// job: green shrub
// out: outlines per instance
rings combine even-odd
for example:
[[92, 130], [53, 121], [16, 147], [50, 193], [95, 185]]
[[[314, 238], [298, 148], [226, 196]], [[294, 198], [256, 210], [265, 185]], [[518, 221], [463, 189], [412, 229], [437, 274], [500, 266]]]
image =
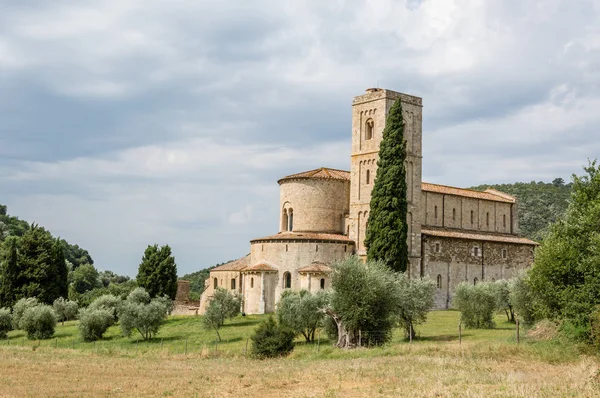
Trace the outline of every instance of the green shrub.
[[313, 342], [315, 338], [315, 332], [322, 324], [325, 314], [323, 310], [327, 305], [329, 301], [329, 295], [324, 291], [320, 291], [314, 294], [306, 290], [295, 291], [287, 289], [282, 293], [280, 300], [277, 305], [277, 315], [280, 324], [288, 327], [293, 330], [298, 334], [302, 334], [307, 342]]
[[251, 337], [252, 343], [252, 355], [258, 358], [270, 358], [284, 356], [288, 355], [294, 348], [294, 340], [296, 333], [290, 329], [277, 324], [272, 316], [258, 326], [255, 332]]
[[222, 288], [217, 288], [214, 293], [212, 298], [209, 303], [203, 318], [203, 324], [205, 329], [210, 330], [215, 330], [218, 340], [221, 341], [220, 335], [218, 329], [224, 325], [225, 320], [233, 318], [240, 314], [241, 301], [241, 297], [233, 294], [227, 290]]
[[535, 297], [529, 282], [528, 272], [523, 272], [516, 277], [510, 280], [509, 288], [510, 290], [509, 297], [509, 301], [513, 308], [516, 315], [519, 319], [519, 321], [524, 323], [526, 325], [533, 325], [536, 319], [534, 315]]
[[457, 286], [453, 300], [453, 306], [461, 312], [461, 320], [464, 325], [469, 328], [494, 328], [493, 314], [496, 308], [496, 301], [492, 284], [485, 282], [481, 282], [475, 285], [471, 285], [463, 281]]
[[53, 337], [57, 321], [57, 317], [51, 306], [47, 305], [38, 305], [26, 309], [20, 321], [21, 328], [26, 332], [29, 339], [47, 339]]
[[16, 302], [13, 307], [13, 311], [12, 318], [13, 328], [21, 330], [24, 328], [21, 324], [21, 320], [26, 310], [33, 307], [34, 307], [40, 304], [36, 298], [22, 298]]
[[150, 300], [148, 293], [142, 288], [137, 288], [131, 292], [127, 299], [120, 308], [119, 313], [120, 324], [123, 335], [129, 337], [135, 329], [138, 331], [144, 340], [150, 339], [157, 334], [160, 327], [163, 321], [167, 316], [168, 309], [163, 299], [157, 298]]
[[119, 309], [122, 304], [122, 300], [118, 297], [111, 294], [106, 294], [99, 297], [92, 302], [88, 307], [88, 309], [93, 311], [98, 310], [106, 310], [111, 314], [112, 318], [111, 324], [118, 322], [118, 315]]
[[79, 327], [80, 335], [84, 341], [95, 341], [101, 339], [106, 330], [113, 324], [114, 320], [112, 311], [109, 309], [91, 309], [84, 309], [79, 312], [79, 320], [80, 318]]
[[1, 308], [0, 311], [0, 338], [6, 338], [7, 334], [8, 331], [12, 330], [12, 316], [9, 308]]
[[65, 299], [61, 297], [56, 299], [53, 304], [53, 308], [57, 316], [58, 320], [63, 323], [68, 320], [75, 319], [78, 310], [78, 306], [77, 302], [69, 300], [65, 300]]

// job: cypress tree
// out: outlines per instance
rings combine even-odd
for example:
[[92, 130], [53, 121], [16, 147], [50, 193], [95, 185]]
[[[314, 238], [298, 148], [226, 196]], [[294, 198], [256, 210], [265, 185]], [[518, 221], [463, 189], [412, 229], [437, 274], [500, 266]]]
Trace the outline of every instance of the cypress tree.
[[15, 294], [14, 290], [16, 285], [16, 281], [18, 273], [18, 237], [7, 237], [3, 245], [0, 259], [0, 263], [2, 264], [2, 282], [0, 293], [0, 307], [12, 307], [15, 301]]
[[177, 290], [177, 269], [174, 258], [171, 252], [171, 248], [167, 245], [160, 248], [155, 244], [147, 247], [138, 269], [137, 282], [139, 287], [142, 287], [153, 297], [166, 295], [174, 300]]
[[51, 304], [57, 297], [54, 288], [55, 278], [54, 273], [56, 269], [54, 262], [53, 247], [53, 240], [49, 232], [42, 228], [32, 224], [31, 226], [20, 239], [18, 265], [18, 272], [14, 291], [16, 295], [15, 299], [33, 297], [37, 297], [40, 302]]
[[408, 257], [407, 236], [408, 232], [407, 217], [407, 191], [405, 161], [406, 157], [406, 144], [404, 138], [404, 124], [400, 98], [391, 107], [388, 115], [379, 152], [378, 167], [371, 197], [369, 218], [366, 233], [365, 244], [367, 248], [367, 256], [369, 260], [380, 260], [393, 270], [399, 272], [407, 271]]
[[60, 297], [66, 298], [68, 295], [68, 272], [63, 245], [59, 237], [54, 242], [51, 251], [50, 267], [48, 293], [48, 299], [53, 301]]

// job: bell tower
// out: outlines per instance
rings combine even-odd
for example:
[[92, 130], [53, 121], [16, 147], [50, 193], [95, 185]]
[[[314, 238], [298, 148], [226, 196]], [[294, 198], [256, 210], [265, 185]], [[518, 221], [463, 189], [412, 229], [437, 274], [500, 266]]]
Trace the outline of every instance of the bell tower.
[[357, 254], [362, 258], [366, 258], [366, 249], [364, 242], [370, 209], [371, 192], [376, 175], [379, 147], [383, 137], [383, 132], [389, 111], [396, 100], [402, 100], [403, 116], [405, 125], [404, 134], [407, 145], [407, 156], [406, 160], [408, 212], [407, 216], [408, 230], [408, 245], [410, 262], [409, 275], [419, 275], [421, 251], [421, 192], [422, 170], [422, 98], [380, 88], [370, 88], [362, 95], [354, 97], [352, 104], [352, 139], [350, 203], [348, 224], [349, 228], [349, 237], [356, 242]]

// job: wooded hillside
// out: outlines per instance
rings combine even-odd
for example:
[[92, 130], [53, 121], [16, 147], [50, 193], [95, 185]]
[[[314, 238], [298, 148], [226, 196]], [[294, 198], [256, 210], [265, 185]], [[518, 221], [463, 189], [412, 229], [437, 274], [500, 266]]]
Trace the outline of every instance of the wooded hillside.
[[[21, 237], [30, 226], [30, 223], [8, 214], [7, 206], [0, 204], [0, 245], [8, 236], [14, 236]], [[76, 245], [72, 245], [62, 238], [61, 243], [63, 247], [65, 258], [72, 264], [74, 269], [84, 264], [93, 264], [93, 260], [88, 251]]]
[[524, 183], [520, 182], [511, 184], [482, 185], [470, 188], [482, 191], [489, 188], [495, 189], [517, 197], [518, 201], [518, 214], [521, 234], [526, 237], [537, 241], [541, 241], [549, 224], [555, 221], [565, 213], [571, 193], [572, 187], [571, 183], [565, 184], [563, 178], [557, 178], [552, 183], [536, 182]]

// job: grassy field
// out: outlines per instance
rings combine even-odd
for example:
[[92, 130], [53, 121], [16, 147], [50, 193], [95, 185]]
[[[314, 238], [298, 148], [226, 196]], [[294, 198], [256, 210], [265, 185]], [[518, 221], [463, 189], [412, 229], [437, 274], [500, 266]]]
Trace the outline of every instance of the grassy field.
[[150, 343], [120, 336], [118, 328], [111, 328], [103, 341], [94, 344], [78, 341], [76, 321], [57, 327], [56, 339], [34, 342], [26, 340], [20, 331], [11, 331], [9, 340], [0, 341], [0, 396], [117, 396], [282, 397], [356, 397], [360, 396], [463, 397], [515, 396], [520, 397], [600, 396], [600, 361], [584, 347], [565, 342], [539, 341], [524, 337], [520, 345], [516, 345], [514, 327], [499, 316], [497, 328], [492, 330], [464, 330], [462, 344], [458, 342], [458, 313], [453, 311], [433, 311], [427, 323], [418, 329], [419, 339], [411, 343], [405, 341], [400, 331], [395, 332], [393, 342], [383, 347], [346, 351], [333, 348], [324, 335], [319, 344], [305, 344], [299, 339], [295, 350], [288, 358], [273, 360], [253, 360], [244, 356], [247, 339], [262, 318], [258, 316], [240, 317], [224, 327], [221, 333], [223, 342], [215, 346], [215, 333], [202, 330], [198, 317], [176, 317], [169, 319], [156, 338]]

